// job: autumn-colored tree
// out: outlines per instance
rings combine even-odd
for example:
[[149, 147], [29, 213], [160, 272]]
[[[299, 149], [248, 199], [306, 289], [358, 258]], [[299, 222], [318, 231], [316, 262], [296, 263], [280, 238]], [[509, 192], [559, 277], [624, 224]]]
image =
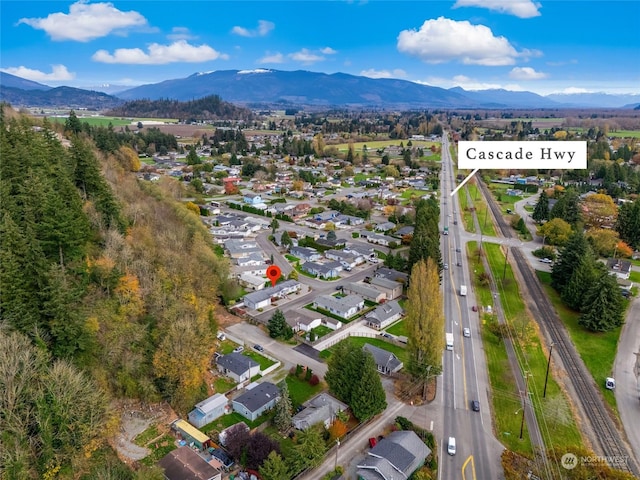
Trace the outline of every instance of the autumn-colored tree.
[[141, 163], [138, 155], [135, 150], [128, 146], [121, 146], [118, 150], [116, 155], [119, 161], [123, 168], [128, 171], [135, 172], [139, 171], [141, 167]]
[[426, 386], [429, 378], [439, 374], [442, 369], [442, 352], [444, 348], [444, 320], [443, 303], [440, 286], [438, 266], [431, 257], [425, 260], [421, 260], [413, 266], [411, 273], [405, 321], [408, 331], [409, 342], [407, 348], [409, 359], [407, 363], [407, 370], [416, 382], [421, 382], [424, 386], [424, 394], [426, 394]]
[[200, 208], [195, 203], [191, 202], [187, 202], [185, 205], [188, 210], [193, 212], [194, 213], [199, 216], [200, 214]]
[[320, 133], [319, 133], [314, 136], [312, 143], [315, 153], [318, 157], [322, 157], [324, 154], [324, 150], [326, 145], [322, 134]]
[[545, 237], [548, 244], [561, 246], [566, 243], [571, 235], [572, 231], [571, 225], [562, 219], [560, 218], [554, 218], [538, 228], [537, 233], [541, 236]]
[[611, 196], [604, 194], [590, 194], [582, 202], [583, 210], [582, 215], [586, 225], [597, 228], [601, 228], [604, 226], [611, 226], [615, 225], [618, 213], [618, 208], [615, 204]]
[[301, 191], [303, 190], [304, 182], [301, 180], [294, 180], [292, 184], [292, 190], [295, 191]]
[[347, 426], [340, 419], [336, 419], [331, 425], [328, 430], [330, 435], [330, 439], [333, 441], [342, 438], [347, 432]]
[[612, 256], [620, 240], [617, 232], [610, 229], [595, 228], [587, 231], [586, 237], [594, 252], [599, 256]]

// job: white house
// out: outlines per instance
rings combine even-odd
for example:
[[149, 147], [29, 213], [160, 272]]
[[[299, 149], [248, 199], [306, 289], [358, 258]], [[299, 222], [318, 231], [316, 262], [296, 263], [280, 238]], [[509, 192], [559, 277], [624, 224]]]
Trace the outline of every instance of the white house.
[[254, 291], [261, 290], [265, 287], [265, 283], [267, 282], [267, 279], [252, 274], [248, 272], [244, 272], [239, 276], [239, 281], [241, 285]]
[[364, 299], [357, 295], [348, 295], [341, 298], [329, 295], [321, 295], [316, 298], [314, 302], [314, 307], [325, 310], [342, 318], [347, 319], [355, 315], [364, 308]]
[[363, 283], [354, 283], [346, 283], [343, 288], [343, 292], [347, 294], [352, 294], [359, 295], [368, 300], [373, 302], [378, 303], [386, 298], [386, 294], [375, 288]]
[[272, 298], [283, 298], [292, 293], [299, 291], [301, 288], [301, 284], [294, 280], [286, 280], [288, 281], [281, 282], [272, 287], [265, 288], [261, 290], [249, 293], [243, 297], [244, 304], [247, 308], [256, 310], [270, 306]]
[[392, 300], [376, 307], [376, 309], [366, 314], [365, 319], [368, 326], [379, 330], [384, 328], [400, 318], [403, 314], [403, 310], [399, 303], [395, 300]]

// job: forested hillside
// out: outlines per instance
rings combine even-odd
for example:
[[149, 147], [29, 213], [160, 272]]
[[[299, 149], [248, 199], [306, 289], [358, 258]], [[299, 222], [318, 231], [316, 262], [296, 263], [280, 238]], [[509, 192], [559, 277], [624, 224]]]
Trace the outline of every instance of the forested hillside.
[[115, 116], [157, 118], [176, 118], [182, 120], [212, 120], [217, 119], [240, 120], [253, 120], [253, 115], [251, 111], [224, 101], [218, 95], [211, 95], [199, 99], [185, 102], [169, 99], [150, 100], [146, 99], [130, 101], [116, 108], [106, 114]]
[[0, 236], [0, 479], [60, 478], [134, 478], [103, 476], [115, 468], [106, 441], [118, 427], [119, 412], [113, 410], [116, 399], [135, 398], [145, 401], [166, 400], [181, 413], [206, 394], [204, 377], [211, 354], [216, 327], [214, 315], [219, 281], [227, 276], [227, 264], [213, 253], [209, 238], [197, 215], [176, 200], [183, 194], [181, 184], [170, 180], [154, 185], [139, 182], [133, 173], [132, 150], [124, 144], [112, 153], [99, 152], [87, 134], [66, 132], [70, 140], [64, 146], [50, 124], [34, 126], [31, 119], [16, 116], [5, 108], [0, 119]]

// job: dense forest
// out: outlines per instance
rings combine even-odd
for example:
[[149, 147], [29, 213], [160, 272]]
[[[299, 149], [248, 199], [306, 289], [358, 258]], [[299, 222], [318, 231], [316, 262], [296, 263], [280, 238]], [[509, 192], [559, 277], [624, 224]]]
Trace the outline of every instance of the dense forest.
[[63, 478], [134, 478], [131, 472], [115, 477], [106, 474], [119, 467], [106, 442], [118, 425], [117, 399], [132, 398], [150, 402], [166, 400], [179, 412], [184, 412], [207, 393], [204, 377], [213, 349], [216, 327], [214, 308], [218, 301], [218, 285], [227, 275], [227, 263], [214, 254], [208, 235], [198, 216], [177, 200], [183, 195], [181, 184], [169, 179], [153, 185], [139, 182], [131, 170], [137, 167], [126, 144], [111, 153], [100, 152], [84, 132], [57, 132], [46, 122], [37, 125], [5, 107], [0, 118], [0, 237], [0, 479]]
[[251, 111], [224, 101], [218, 95], [212, 95], [195, 100], [184, 102], [168, 99], [153, 100], [145, 99], [131, 101], [117, 107], [106, 114], [112, 116], [157, 118], [176, 118], [182, 121], [192, 121], [226, 119], [251, 121], [254, 116]]

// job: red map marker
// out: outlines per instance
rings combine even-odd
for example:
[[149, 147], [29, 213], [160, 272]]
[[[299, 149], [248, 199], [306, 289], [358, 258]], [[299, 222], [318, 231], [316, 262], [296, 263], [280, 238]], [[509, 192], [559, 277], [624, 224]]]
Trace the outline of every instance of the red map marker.
[[281, 271], [279, 267], [275, 265], [271, 265], [273, 266], [268, 267], [266, 271], [266, 276], [271, 280], [272, 284], [274, 287], [276, 283], [281, 276]]

